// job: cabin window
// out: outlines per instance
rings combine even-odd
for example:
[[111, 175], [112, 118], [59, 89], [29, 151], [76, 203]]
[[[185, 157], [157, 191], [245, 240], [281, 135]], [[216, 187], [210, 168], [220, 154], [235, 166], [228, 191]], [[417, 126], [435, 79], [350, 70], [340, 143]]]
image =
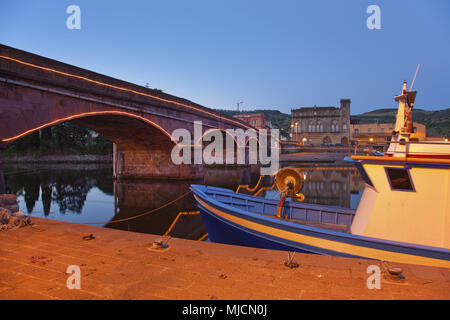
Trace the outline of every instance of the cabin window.
[[385, 168], [390, 185], [392, 190], [407, 191], [414, 191], [414, 189], [410, 174], [409, 173], [408, 169], [398, 168]]

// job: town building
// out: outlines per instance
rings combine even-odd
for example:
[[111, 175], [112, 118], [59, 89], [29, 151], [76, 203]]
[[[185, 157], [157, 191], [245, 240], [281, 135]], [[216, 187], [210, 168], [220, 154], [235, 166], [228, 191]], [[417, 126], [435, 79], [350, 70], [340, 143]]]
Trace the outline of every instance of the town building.
[[272, 127], [271, 122], [267, 120], [264, 114], [262, 113], [239, 113], [233, 116], [235, 118], [245, 122], [251, 126], [257, 129], [271, 129]]
[[[351, 139], [356, 141], [360, 144], [372, 143], [379, 144], [384, 144], [389, 142], [392, 136], [392, 134], [395, 128], [395, 123], [375, 123], [365, 124], [353, 123], [350, 125]], [[414, 122], [413, 125], [415, 131], [411, 139], [417, 139], [420, 141], [426, 140], [426, 126], [420, 123]]]
[[291, 140], [307, 145], [333, 145], [340, 144], [347, 145], [350, 141], [350, 109], [351, 99], [341, 99], [339, 108], [333, 106], [327, 107], [321, 107], [317, 106], [311, 107], [304, 107], [291, 110]]

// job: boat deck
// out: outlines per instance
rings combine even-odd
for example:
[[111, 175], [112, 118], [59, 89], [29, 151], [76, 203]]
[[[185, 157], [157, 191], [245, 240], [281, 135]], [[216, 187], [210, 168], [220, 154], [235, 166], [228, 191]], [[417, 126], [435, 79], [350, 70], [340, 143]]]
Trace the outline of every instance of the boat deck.
[[328, 223], [323, 222], [306, 220], [298, 219], [291, 219], [287, 218], [285, 219], [270, 215], [264, 215], [264, 216], [279, 220], [286, 221], [306, 226], [324, 229], [340, 232], [350, 233], [350, 227], [349, 225]]
[[[293, 201], [289, 197], [286, 202], [284, 210], [287, 212], [288, 218], [281, 220], [301, 225], [335, 231], [349, 233], [350, 228], [356, 211], [352, 209], [331, 206], [311, 204]], [[274, 219], [279, 219], [276, 215], [279, 200], [267, 199], [244, 194], [231, 192], [222, 188], [206, 187], [205, 193], [223, 204], [255, 214]]]

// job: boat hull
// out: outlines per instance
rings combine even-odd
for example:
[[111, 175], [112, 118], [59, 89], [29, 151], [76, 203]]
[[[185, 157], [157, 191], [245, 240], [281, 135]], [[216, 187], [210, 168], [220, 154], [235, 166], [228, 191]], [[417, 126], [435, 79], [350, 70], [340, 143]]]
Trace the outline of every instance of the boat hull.
[[450, 250], [372, 238], [318, 228], [301, 225], [252, 213], [222, 204], [203, 192], [194, 189], [194, 196], [211, 241], [221, 243], [287, 251], [292, 251], [346, 257], [385, 260], [393, 262], [427, 265], [450, 268]]
[[209, 238], [212, 242], [219, 243], [253, 247], [277, 250], [294, 251], [308, 253], [312, 253], [312, 252], [296, 247], [273, 241], [255, 233], [251, 232], [251, 230], [246, 230], [226, 222], [211, 214], [207, 210], [199, 209], [204, 223], [208, 231]]

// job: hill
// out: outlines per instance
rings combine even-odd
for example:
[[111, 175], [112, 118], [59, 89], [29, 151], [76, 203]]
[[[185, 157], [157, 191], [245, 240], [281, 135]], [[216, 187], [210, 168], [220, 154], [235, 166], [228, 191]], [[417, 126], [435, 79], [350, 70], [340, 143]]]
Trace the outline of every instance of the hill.
[[280, 129], [280, 135], [286, 136], [289, 131], [290, 126], [291, 122], [291, 115], [283, 113], [277, 110], [256, 110], [240, 112], [232, 110], [216, 110], [227, 116], [233, 116], [239, 113], [263, 113], [267, 120], [271, 122], [273, 128]]
[[[428, 111], [421, 109], [413, 109], [413, 121], [426, 125], [427, 129], [427, 136], [450, 136], [450, 108], [442, 110], [434, 111]], [[378, 121], [380, 123], [394, 123], [396, 120], [397, 109], [392, 108], [390, 109], [380, 109], [358, 115], [351, 116], [351, 119], [359, 120], [360, 123], [373, 123]]]
[[[428, 111], [421, 109], [414, 109], [413, 114], [413, 120], [427, 126], [427, 136], [445, 136], [450, 137], [450, 108], [442, 110], [434, 111]], [[282, 129], [280, 133], [285, 137], [290, 130], [291, 116], [276, 110], [256, 110], [240, 112], [232, 110], [216, 110], [227, 116], [233, 116], [239, 113], [262, 113], [266, 116], [267, 120], [271, 121], [273, 128]], [[380, 123], [394, 123], [396, 119], [397, 108], [389, 108], [387, 109], [379, 109], [369, 112], [357, 115], [352, 115], [350, 119], [358, 119], [362, 123], [374, 123], [378, 121]]]

